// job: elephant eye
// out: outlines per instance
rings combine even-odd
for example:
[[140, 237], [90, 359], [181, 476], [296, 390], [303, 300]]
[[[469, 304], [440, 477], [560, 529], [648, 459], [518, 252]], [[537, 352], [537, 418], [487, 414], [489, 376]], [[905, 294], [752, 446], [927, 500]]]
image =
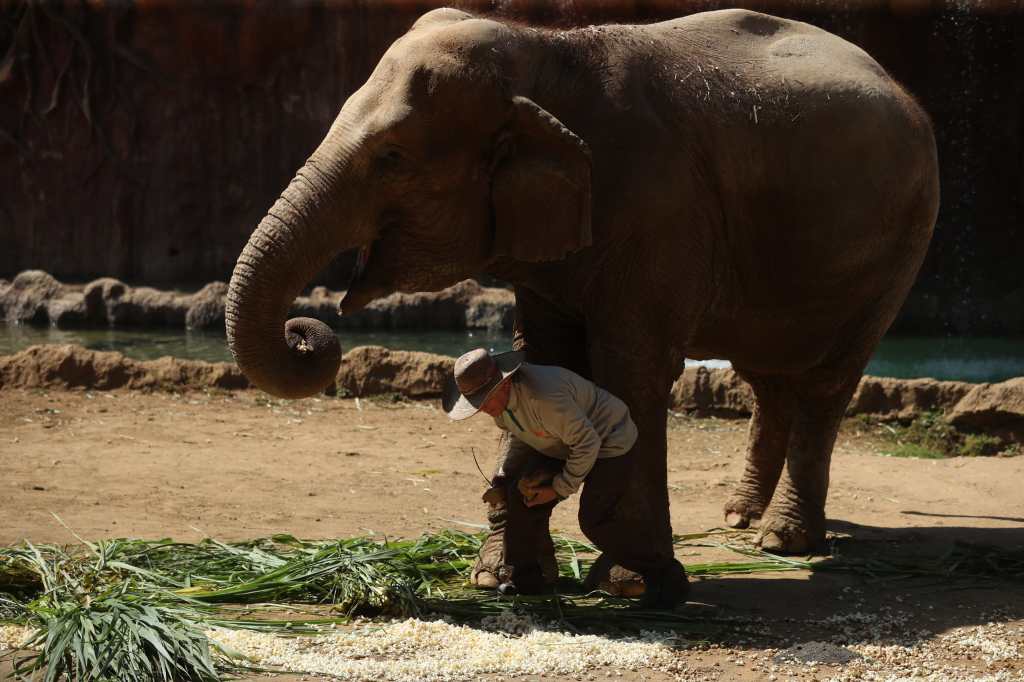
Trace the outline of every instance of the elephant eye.
[[378, 153], [375, 159], [375, 164], [378, 169], [383, 172], [391, 172], [400, 170], [405, 163], [406, 159], [402, 152], [397, 149], [388, 147], [382, 150]]

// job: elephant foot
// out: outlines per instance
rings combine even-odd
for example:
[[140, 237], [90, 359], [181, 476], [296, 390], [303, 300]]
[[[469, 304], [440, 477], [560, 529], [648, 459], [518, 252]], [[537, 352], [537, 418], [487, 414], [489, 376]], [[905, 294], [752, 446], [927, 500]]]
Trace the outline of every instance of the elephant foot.
[[[494, 530], [485, 540], [479, 551], [477, 560], [470, 574], [470, 584], [483, 589], [497, 589], [506, 576], [511, 574], [504, 562], [504, 533], [503, 528]], [[559, 570], [553, 544], [549, 536], [547, 542], [543, 543], [537, 560], [541, 568], [545, 584], [550, 585], [557, 583]]]
[[[501, 585], [505, 577], [512, 573], [505, 564], [491, 565], [485, 565], [479, 556], [470, 576], [470, 584], [480, 589], [495, 590]], [[540, 557], [540, 563], [544, 584], [549, 586], [557, 583], [559, 576], [557, 562], [553, 556], [549, 557]]]
[[781, 554], [806, 554], [825, 544], [824, 522], [810, 524], [793, 520], [785, 517], [768, 515], [763, 521], [755, 542], [762, 549], [766, 551]]
[[470, 579], [471, 584], [482, 589], [496, 589], [500, 583], [503, 566], [503, 530], [494, 531], [486, 538], [479, 551], [476, 562], [471, 572]]
[[730, 528], [743, 529], [750, 527], [758, 528], [764, 511], [765, 505], [759, 501], [755, 502], [743, 496], [736, 496], [729, 500], [724, 507], [725, 522]]
[[604, 581], [599, 584], [599, 589], [613, 596], [628, 598], [642, 597], [646, 592], [646, 586], [642, 578], [637, 576], [632, 579], [627, 579]]
[[643, 578], [638, 574], [613, 563], [605, 554], [601, 554], [592, 566], [584, 581], [584, 587], [589, 591], [600, 590], [613, 596], [626, 597], [639, 597], [645, 593], [645, 584]]

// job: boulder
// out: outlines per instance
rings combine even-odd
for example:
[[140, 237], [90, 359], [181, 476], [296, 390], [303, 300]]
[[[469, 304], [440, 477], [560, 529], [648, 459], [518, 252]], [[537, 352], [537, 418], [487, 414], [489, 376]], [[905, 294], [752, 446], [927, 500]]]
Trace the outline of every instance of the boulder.
[[671, 393], [671, 404], [674, 409], [704, 415], [733, 416], [749, 416], [753, 408], [754, 400], [751, 388], [731, 369], [700, 367], [688, 367], [672, 386]]
[[81, 326], [90, 322], [88, 310], [83, 292], [68, 292], [61, 296], [48, 300], [46, 307], [46, 311], [50, 324], [63, 328]]
[[188, 329], [210, 329], [223, 328], [225, 323], [225, 298], [229, 287], [226, 283], [218, 281], [206, 285], [192, 296], [185, 317], [185, 324]]
[[35, 345], [11, 356], [0, 357], [0, 387], [27, 388], [47, 387], [60, 388], [83, 387], [103, 390], [126, 386], [132, 375], [132, 368], [121, 353], [91, 351], [73, 344], [56, 345]]
[[997, 434], [1016, 442], [1024, 442], [1024, 377], [1018, 377], [1004, 382], [993, 384], [987, 383], [975, 385], [953, 407], [946, 416], [948, 421], [959, 429]]
[[0, 287], [0, 317], [8, 322], [22, 322], [44, 324], [49, 321], [47, 310], [48, 303], [62, 293], [63, 288], [60, 282], [44, 271], [38, 270], [28, 270], [20, 273], [8, 284]]
[[415, 399], [437, 398], [441, 396], [446, 378], [452, 372], [454, 358], [422, 352], [393, 350], [378, 346], [363, 346], [355, 348], [344, 354], [337, 377], [337, 388], [346, 390], [350, 395], [359, 397], [392, 393]]
[[249, 387], [249, 382], [233, 363], [210, 363], [165, 357], [154, 361], [139, 361], [125, 358], [121, 353], [94, 351], [72, 344], [57, 345], [35, 345], [11, 356], [0, 356], [0, 388], [79, 388], [102, 390], [121, 388], [142, 389], [169, 388], [212, 388], [237, 389]]
[[496, 330], [511, 330], [513, 325], [515, 306], [515, 296], [511, 290], [501, 288], [481, 287], [479, 292], [468, 300], [465, 310], [465, 327], [471, 329], [478, 328]]
[[110, 312], [118, 303], [128, 290], [128, 286], [119, 280], [113, 278], [105, 277], [91, 281], [85, 285], [83, 291], [88, 317], [92, 320], [109, 324], [114, 323]]
[[289, 317], [308, 317], [320, 320], [329, 325], [338, 327], [342, 320], [338, 313], [338, 303], [341, 298], [341, 292], [332, 292], [322, 285], [313, 288], [308, 296], [297, 297], [293, 303], [289, 313]]
[[166, 356], [156, 360], [148, 361], [132, 361], [141, 371], [133, 383], [132, 388], [191, 387], [233, 389], [245, 389], [251, 384], [234, 363], [190, 361]]
[[932, 379], [899, 379], [864, 376], [860, 382], [847, 410], [847, 414], [869, 414], [884, 419], [894, 419], [909, 420], [921, 412], [949, 410], [971, 390], [973, 385], [965, 382], [939, 381]]
[[170, 326], [183, 327], [195, 296], [173, 291], [163, 291], [148, 287], [131, 287], [115, 278], [100, 278], [85, 285], [83, 289], [87, 317], [91, 322], [117, 326]]
[[107, 309], [107, 316], [111, 326], [161, 326], [184, 327], [185, 318], [191, 302], [191, 296], [172, 291], [163, 291], [148, 287], [128, 288], [125, 294], [108, 304]]

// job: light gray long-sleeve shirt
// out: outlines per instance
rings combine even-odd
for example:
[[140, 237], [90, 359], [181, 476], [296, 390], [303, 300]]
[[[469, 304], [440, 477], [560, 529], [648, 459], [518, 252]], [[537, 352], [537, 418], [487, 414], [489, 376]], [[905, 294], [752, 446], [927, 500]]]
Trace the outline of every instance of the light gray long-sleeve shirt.
[[570, 370], [559, 367], [524, 363], [512, 382], [508, 405], [500, 416], [494, 418], [498, 427], [512, 434], [511, 449], [517, 448], [517, 440], [547, 456], [566, 461], [564, 468], [553, 480], [552, 487], [563, 498], [576, 492], [598, 458], [609, 458], [623, 455], [631, 449], [637, 438], [637, 429], [630, 416], [628, 408], [620, 399]]

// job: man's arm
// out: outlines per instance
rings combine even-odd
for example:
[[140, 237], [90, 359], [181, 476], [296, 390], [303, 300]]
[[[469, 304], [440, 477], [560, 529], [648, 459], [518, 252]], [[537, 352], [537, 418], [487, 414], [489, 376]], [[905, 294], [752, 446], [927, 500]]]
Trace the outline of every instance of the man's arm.
[[552, 435], [560, 439], [569, 449], [570, 453], [562, 472], [555, 476], [552, 482], [552, 487], [559, 497], [565, 498], [577, 492], [584, 479], [594, 466], [602, 444], [602, 440], [587, 417], [574, 400], [566, 396], [547, 404], [542, 417], [545, 426]]

